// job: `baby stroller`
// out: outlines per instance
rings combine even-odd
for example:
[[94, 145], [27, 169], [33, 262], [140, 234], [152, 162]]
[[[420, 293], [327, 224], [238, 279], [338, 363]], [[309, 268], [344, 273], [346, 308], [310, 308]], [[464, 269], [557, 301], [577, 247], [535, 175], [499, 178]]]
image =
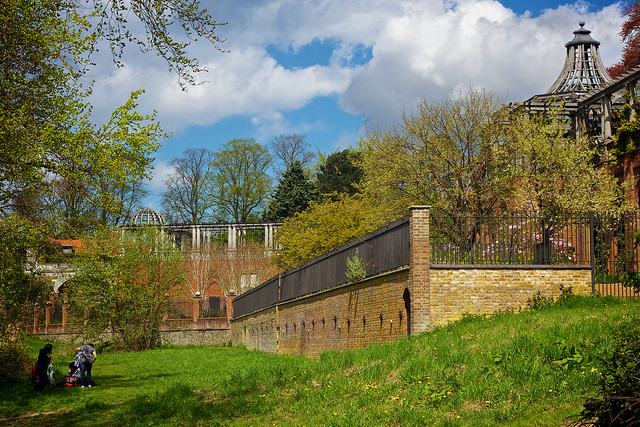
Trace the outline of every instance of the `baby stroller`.
[[55, 384], [55, 369], [53, 364], [49, 361], [46, 366], [42, 366], [40, 363], [36, 363], [32, 368], [31, 373], [31, 381], [33, 385], [35, 390], [41, 390], [48, 384], [52, 385]]

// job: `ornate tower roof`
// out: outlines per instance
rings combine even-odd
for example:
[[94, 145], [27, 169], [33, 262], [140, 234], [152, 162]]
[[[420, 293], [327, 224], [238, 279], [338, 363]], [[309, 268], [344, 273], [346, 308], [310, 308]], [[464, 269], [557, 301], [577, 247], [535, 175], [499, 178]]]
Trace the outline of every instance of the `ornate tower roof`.
[[579, 22], [580, 28], [573, 32], [575, 38], [566, 44], [567, 52], [565, 62], [562, 70], [558, 78], [545, 94], [554, 94], [584, 92], [598, 88], [612, 81], [603, 64], [598, 50], [600, 43], [590, 36], [591, 31], [584, 28], [585, 22]]
[[131, 220], [131, 225], [136, 225], [140, 226], [147, 225], [164, 225], [165, 220], [162, 214], [152, 209], [148, 208], [144, 208], [137, 211], [133, 216]]

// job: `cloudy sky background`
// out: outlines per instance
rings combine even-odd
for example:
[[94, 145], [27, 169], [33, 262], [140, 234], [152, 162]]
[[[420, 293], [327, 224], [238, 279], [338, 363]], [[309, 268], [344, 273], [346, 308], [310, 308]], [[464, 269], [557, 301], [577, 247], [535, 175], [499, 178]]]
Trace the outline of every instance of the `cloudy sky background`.
[[618, 62], [621, 51], [620, 30], [622, 1], [593, 0], [589, 1], [442, 0], [201, 0], [217, 21], [229, 22], [216, 33], [227, 41], [221, 46], [229, 53], [221, 53], [204, 43], [195, 44], [190, 51], [209, 71], [201, 76], [205, 83], [182, 92], [175, 75], [168, 72], [166, 64], [152, 53], [142, 54], [135, 47], [129, 48], [122, 68], [113, 67], [108, 54], [97, 58], [98, 64], [90, 77], [95, 80], [93, 101], [98, 119], [125, 101], [132, 90], [144, 88], [147, 93], [141, 97], [140, 110], [147, 113], [157, 109], [159, 119], [165, 130], [173, 133], [158, 152], [148, 205], [158, 210], [163, 178], [169, 170], [168, 162], [188, 148], [207, 148], [213, 151], [232, 138], [255, 138], [258, 143], [268, 144], [276, 135], [302, 133], [314, 148], [325, 153], [355, 145], [365, 126], [385, 126], [393, 123], [421, 99], [436, 101], [471, 86], [484, 87], [511, 101], [520, 101], [547, 90], [561, 71], [566, 50], [564, 44], [572, 39], [579, 21], [584, 20], [594, 39], [601, 42], [600, 51], [605, 66]]

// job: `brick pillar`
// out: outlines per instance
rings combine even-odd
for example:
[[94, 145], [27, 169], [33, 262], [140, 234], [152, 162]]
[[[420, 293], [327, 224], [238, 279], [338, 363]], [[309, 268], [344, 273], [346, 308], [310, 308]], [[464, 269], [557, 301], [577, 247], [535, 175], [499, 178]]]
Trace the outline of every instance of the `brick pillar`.
[[193, 322], [197, 322], [200, 315], [200, 302], [203, 298], [198, 296], [194, 298], [193, 303]]
[[47, 305], [45, 309], [45, 330], [47, 329], [49, 324], [51, 320], [51, 312], [53, 308], [49, 305]]
[[62, 304], [62, 330], [64, 331], [65, 326], [68, 321], [68, 305], [66, 304]]
[[429, 229], [429, 206], [412, 206], [410, 209], [410, 270], [409, 287], [411, 302], [411, 335], [414, 336], [429, 329], [431, 324], [430, 313], [430, 265], [431, 261], [430, 252]]
[[35, 306], [34, 305], [33, 320], [33, 332], [34, 334], [37, 333], [38, 314], [39, 308], [37, 302]]
[[229, 319], [233, 318], [233, 301], [236, 297], [235, 292], [231, 291], [234, 293], [228, 293], [230, 294], [226, 296], [226, 300], [227, 318]]

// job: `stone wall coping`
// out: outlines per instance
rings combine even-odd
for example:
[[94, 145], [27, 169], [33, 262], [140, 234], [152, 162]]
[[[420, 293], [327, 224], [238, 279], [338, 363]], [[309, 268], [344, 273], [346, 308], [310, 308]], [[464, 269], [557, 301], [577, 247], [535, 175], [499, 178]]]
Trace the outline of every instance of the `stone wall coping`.
[[469, 269], [502, 270], [591, 270], [591, 265], [514, 265], [479, 264], [457, 265], [459, 264], [431, 264], [431, 269], [450, 269], [454, 270]]

